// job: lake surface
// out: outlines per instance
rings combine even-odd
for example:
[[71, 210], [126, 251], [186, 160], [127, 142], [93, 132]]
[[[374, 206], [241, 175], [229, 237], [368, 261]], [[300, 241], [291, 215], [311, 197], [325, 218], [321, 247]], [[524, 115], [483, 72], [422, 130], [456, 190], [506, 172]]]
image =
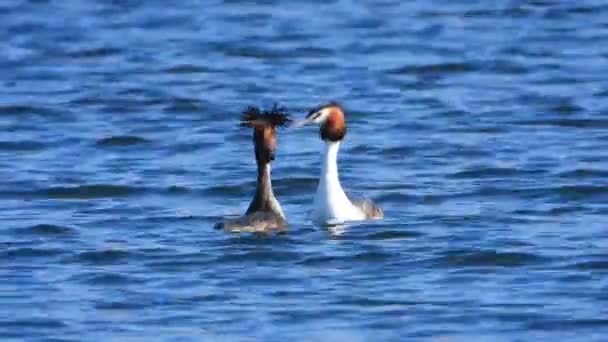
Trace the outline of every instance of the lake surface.
[[[3, 0], [0, 4], [0, 335], [1, 341], [529, 341], [533, 340], [604, 341], [608, 339], [608, 6], [605, 1], [514, 0], [510, 1], [362, 1], [183, 1]], [[386, 219], [330, 230], [312, 225], [308, 216], [319, 173], [321, 144], [316, 128], [281, 129], [272, 183], [291, 225], [288, 234], [266, 237], [228, 234], [212, 228], [224, 216], [244, 213], [254, 191], [256, 171], [250, 131], [237, 126], [240, 112], [248, 105], [270, 106], [276, 102], [286, 105], [296, 119], [304, 117], [309, 109], [328, 100], [338, 100], [347, 108], [348, 132], [340, 154], [341, 180], [353, 197], [372, 197], [385, 211]]]

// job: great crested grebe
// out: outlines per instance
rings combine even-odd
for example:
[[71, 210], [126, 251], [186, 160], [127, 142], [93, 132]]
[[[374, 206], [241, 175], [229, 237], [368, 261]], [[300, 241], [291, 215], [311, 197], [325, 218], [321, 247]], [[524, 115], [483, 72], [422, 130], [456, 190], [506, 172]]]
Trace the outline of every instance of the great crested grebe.
[[379, 219], [383, 217], [383, 211], [369, 200], [351, 202], [345, 193], [340, 183], [337, 162], [337, 158], [340, 145], [346, 134], [346, 127], [344, 113], [342, 106], [334, 102], [316, 107], [310, 111], [305, 119], [293, 126], [297, 127], [312, 123], [320, 125], [320, 136], [325, 143], [325, 147], [322, 157], [322, 163], [321, 174], [314, 200], [312, 216], [314, 222], [318, 224], [338, 224], [350, 221], [358, 221], [370, 219]]
[[256, 107], [248, 107], [241, 116], [241, 126], [253, 128], [253, 138], [255, 149], [255, 156], [257, 164], [257, 182], [255, 194], [245, 214], [235, 219], [226, 219], [216, 224], [216, 228], [222, 228], [228, 231], [257, 232], [261, 233], [284, 230], [287, 226], [287, 221], [282, 209], [273, 192], [270, 173], [270, 163], [275, 159], [276, 141], [276, 128], [287, 124], [290, 120], [284, 108], [275, 106], [270, 110], [262, 111]]

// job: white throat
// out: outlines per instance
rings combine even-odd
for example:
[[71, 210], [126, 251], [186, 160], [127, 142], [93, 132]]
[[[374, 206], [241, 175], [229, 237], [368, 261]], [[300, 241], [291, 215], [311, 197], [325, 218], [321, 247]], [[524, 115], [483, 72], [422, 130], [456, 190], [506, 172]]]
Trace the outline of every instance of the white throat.
[[322, 157], [322, 161], [321, 174], [314, 201], [313, 219], [317, 224], [340, 223], [365, 219], [364, 213], [352, 204], [345, 193], [340, 183], [337, 162], [338, 153], [341, 142], [331, 142], [327, 141]]
[[322, 160], [321, 177], [320, 181], [325, 181], [331, 184], [335, 184], [342, 190], [340, 185], [338, 171], [337, 162], [337, 158], [340, 145], [340, 142], [327, 142], [322, 156]]
[[285, 220], [285, 216], [281, 207], [274, 194], [272, 186], [271, 175], [271, 168], [270, 164], [267, 164], [267, 169], [266, 169], [268, 181], [268, 187], [267, 191], [269, 195], [269, 199], [271, 208], [275, 212], [281, 217]]

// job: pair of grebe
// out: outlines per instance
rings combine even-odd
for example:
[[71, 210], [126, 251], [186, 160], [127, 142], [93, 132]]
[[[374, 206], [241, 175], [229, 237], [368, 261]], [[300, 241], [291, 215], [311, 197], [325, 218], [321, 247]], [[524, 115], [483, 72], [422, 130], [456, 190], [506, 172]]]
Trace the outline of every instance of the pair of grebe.
[[[348, 222], [383, 218], [383, 211], [369, 200], [355, 202], [351, 201], [345, 193], [340, 182], [337, 161], [340, 144], [346, 134], [346, 124], [343, 108], [337, 103], [332, 102], [316, 107], [310, 111], [304, 120], [291, 125], [293, 128], [311, 124], [316, 124], [320, 126], [320, 137], [325, 143], [322, 159], [321, 173], [313, 204], [312, 217], [313, 222], [320, 225], [335, 225]], [[270, 110], [262, 111], [255, 107], [249, 107], [243, 114], [241, 118], [241, 125], [252, 128], [258, 172], [256, 192], [245, 214], [239, 218], [223, 220], [218, 226], [230, 231], [240, 231], [267, 232], [284, 230], [287, 226], [287, 220], [273, 192], [270, 174], [270, 164], [274, 157], [276, 146], [276, 127], [287, 126], [290, 120], [285, 110], [276, 106]]]

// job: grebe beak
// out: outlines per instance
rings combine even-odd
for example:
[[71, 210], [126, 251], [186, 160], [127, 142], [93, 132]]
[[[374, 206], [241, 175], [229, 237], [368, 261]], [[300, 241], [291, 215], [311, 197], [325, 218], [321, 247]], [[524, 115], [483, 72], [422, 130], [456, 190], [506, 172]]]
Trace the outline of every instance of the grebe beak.
[[302, 120], [298, 121], [294, 121], [290, 126], [292, 128], [296, 128], [304, 126], [310, 124], [314, 122], [311, 118], [309, 118]]

